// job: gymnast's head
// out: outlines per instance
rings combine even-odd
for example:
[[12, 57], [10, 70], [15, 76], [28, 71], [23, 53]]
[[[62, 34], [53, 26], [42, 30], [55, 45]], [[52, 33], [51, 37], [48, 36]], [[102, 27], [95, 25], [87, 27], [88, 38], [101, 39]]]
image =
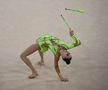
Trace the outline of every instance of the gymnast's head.
[[69, 65], [71, 62], [72, 57], [70, 53], [65, 49], [61, 49], [60, 52], [61, 58], [62, 56], [63, 62], [64, 60], [66, 64]]

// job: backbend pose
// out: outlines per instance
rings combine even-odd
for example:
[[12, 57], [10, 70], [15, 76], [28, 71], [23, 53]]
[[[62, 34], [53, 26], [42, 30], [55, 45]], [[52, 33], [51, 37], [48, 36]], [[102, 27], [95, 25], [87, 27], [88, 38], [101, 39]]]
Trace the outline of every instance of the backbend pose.
[[69, 33], [71, 37], [74, 41], [73, 43], [68, 43], [64, 42], [57, 38], [48, 34], [43, 35], [39, 37], [36, 41], [36, 43], [27, 48], [21, 55], [20, 58], [21, 56], [21, 58], [27, 66], [31, 69], [32, 73], [29, 77], [31, 79], [37, 77], [38, 75], [37, 71], [35, 69], [27, 56], [35, 52], [36, 51], [38, 51], [40, 55], [41, 59], [41, 61], [39, 61], [40, 66], [41, 65], [44, 65], [43, 53], [47, 51], [49, 50], [47, 49], [50, 49], [54, 55], [54, 63], [55, 69], [61, 81], [68, 81], [68, 79], [63, 77], [60, 71], [59, 67], [58, 62], [60, 58], [61, 55], [62, 58], [64, 62], [65, 60], [66, 64], [70, 64], [72, 57], [71, 55], [67, 50], [75, 47], [80, 45], [81, 44], [80, 40], [76, 37], [73, 30], [72, 31], [70, 27], [69, 29]]

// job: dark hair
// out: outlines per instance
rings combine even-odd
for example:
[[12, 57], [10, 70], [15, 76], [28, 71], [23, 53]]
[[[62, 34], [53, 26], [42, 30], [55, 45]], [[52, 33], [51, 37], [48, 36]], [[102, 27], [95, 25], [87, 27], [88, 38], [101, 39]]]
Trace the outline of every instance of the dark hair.
[[70, 64], [72, 57], [68, 58], [61, 58], [67, 63], [65, 64]]

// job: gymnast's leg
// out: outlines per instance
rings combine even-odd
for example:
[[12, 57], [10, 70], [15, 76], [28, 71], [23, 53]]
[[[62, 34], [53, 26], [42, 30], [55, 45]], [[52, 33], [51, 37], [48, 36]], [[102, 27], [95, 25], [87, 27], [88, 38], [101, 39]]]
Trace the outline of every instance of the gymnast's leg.
[[35, 69], [27, 56], [31, 55], [33, 53], [38, 50], [39, 50], [39, 47], [37, 43], [35, 44], [34, 44], [27, 48], [20, 56], [21, 58], [27, 66], [31, 69], [32, 73], [29, 77], [31, 79], [36, 77], [37, 75], [38, 77], [38, 74], [36, 70]]
[[38, 51], [41, 59], [42, 60], [37, 63], [40, 65], [44, 65], [44, 55], [39, 49]]

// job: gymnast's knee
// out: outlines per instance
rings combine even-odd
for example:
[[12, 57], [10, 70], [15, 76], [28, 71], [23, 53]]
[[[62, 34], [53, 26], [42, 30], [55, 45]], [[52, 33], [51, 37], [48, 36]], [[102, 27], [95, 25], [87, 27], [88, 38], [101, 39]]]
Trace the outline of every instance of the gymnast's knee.
[[26, 58], [28, 56], [23, 53], [21, 53], [20, 57], [23, 61], [25, 57]]

